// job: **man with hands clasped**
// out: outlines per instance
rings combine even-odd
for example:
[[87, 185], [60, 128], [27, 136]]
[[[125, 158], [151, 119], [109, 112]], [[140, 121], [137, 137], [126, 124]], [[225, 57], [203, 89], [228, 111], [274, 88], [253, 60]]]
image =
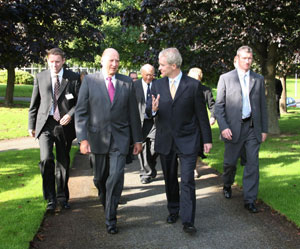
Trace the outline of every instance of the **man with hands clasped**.
[[[39, 139], [40, 151], [40, 168], [43, 180], [43, 190], [44, 198], [48, 201], [47, 210], [54, 211], [58, 200], [62, 208], [69, 209], [70, 207], [68, 203], [69, 197], [69, 192], [68, 185], [70, 158], [69, 153], [71, 148], [72, 142], [76, 136], [74, 122], [74, 114], [78, 90], [80, 86], [80, 79], [78, 74], [63, 68], [65, 61], [65, 56], [63, 51], [58, 48], [54, 48], [47, 51], [47, 60], [49, 69], [37, 74], [34, 83], [29, 112], [29, 121], [28, 125], [30, 137], [31, 136]], [[53, 151], [54, 143], [56, 148], [56, 163]]]

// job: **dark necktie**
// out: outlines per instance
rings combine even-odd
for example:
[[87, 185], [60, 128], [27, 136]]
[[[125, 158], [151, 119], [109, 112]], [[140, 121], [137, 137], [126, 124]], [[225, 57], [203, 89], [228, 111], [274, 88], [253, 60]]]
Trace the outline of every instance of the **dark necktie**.
[[147, 94], [146, 98], [146, 102], [148, 102], [148, 101], [151, 97], [151, 92], [150, 83], [148, 83], [147, 86], [147, 93], [145, 94]]
[[115, 90], [115, 88], [112, 82], [112, 78], [110, 77], [107, 78], [108, 82], [108, 91], [111, 102], [112, 103], [114, 98]]
[[59, 80], [59, 76], [57, 75], [56, 81], [54, 87], [54, 111], [53, 118], [57, 121], [61, 120], [60, 119], [60, 115], [58, 107], [58, 99], [60, 84]]

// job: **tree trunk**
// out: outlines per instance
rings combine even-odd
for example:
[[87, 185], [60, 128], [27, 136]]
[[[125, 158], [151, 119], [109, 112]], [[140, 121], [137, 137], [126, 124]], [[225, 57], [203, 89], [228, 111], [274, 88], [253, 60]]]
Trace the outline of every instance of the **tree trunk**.
[[4, 105], [9, 106], [13, 105], [13, 96], [14, 92], [15, 74], [15, 68], [13, 66], [9, 66], [7, 69], [8, 76], [7, 81], [6, 93]]
[[280, 113], [287, 113], [286, 98], [286, 77], [288, 76], [284, 75], [286, 76], [280, 77], [280, 78], [283, 90], [282, 89], [282, 94], [280, 100]]
[[276, 103], [275, 88], [275, 81], [276, 65], [277, 45], [275, 44], [271, 44], [271, 45], [267, 47], [267, 51], [265, 51], [267, 55], [267, 57], [262, 60], [260, 60], [263, 75], [265, 79], [266, 93], [267, 106], [268, 114], [268, 133], [273, 134], [280, 134], [280, 132], [278, 120]]

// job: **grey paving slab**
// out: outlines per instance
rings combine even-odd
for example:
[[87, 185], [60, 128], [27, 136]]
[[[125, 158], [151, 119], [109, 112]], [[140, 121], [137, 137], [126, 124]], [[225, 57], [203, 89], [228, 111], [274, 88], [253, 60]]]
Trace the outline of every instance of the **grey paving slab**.
[[46, 215], [39, 233], [44, 240], [35, 239], [32, 244], [37, 248], [68, 248], [72, 249], [91, 248], [106, 248], [155, 249], [159, 248], [166, 249], [190, 249], [197, 248], [216, 249], [220, 248], [229, 249], [237, 248], [250, 249], [295, 249], [300, 248], [300, 240], [297, 234], [298, 230], [281, 216], [273, 214], [269, 208], [263, 204], [258, 205], [261, 212], [257, 214], [250, 214], [243, 208], [242, 191], [236, 186], [233, 190], [233, 198], [229, 200], [224, 199], [221, 192], [222, 186], [221, 178], [213, 169], [203, 166], [201, 170], [202, 176], [196, 180], [197, 206], [196, 220], [195, 225], [199, 231], [193, 237], [182, 232], [182, 227], [180, 220], [175, 224], [171, 225], [166, 223], [167, 212], [163, 176], [159, 165], [158, 177], [151, 183], [146, 185], [141, 184], [139, 180], [139, 168], [137, 159], [126, 167], [125, 184], [122, 199], [126, 204], [119, 206], [118, 215], [118, 223], [119, 233], [115, 235], [110, 235], [106, 233], [103, 208], [96, 196], [97, 192], [93, 185], [91, 171], [87, 157], [78, 153], [75, 158], [70, 180], [71, 210], [64, 210], [54, 215]]

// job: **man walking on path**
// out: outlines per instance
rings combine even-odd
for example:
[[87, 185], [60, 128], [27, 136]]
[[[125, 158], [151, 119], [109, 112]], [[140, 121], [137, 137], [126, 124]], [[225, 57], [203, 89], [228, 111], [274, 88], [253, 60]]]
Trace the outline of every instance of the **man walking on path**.
[[138, 157], [140, 165], [140, 179], [142, 184], [146, 184], [150, 183], [152, 178], [155, 178], [157, 174], [156, 169], [156, 161], [158, 154], [154, 151], [155, 137], [155, 133], [156, 129], [153, 117], [148, 117], [145, 111], [147, 101], [152, 99], [151, 96], [151, 89], [154, 77], [155, 70], [153, 66], [149, 64], [146, 64], [141, 67], [141, 71], [142, 79], [137, 80], [134, 84], [138, 106], [142, 125], [143, 139], [143, 146], [142, 153], [139, 154]]
[[[80, 86], [80, 79], [78, 74], [63, 68], [65, 61], [65, 56], [63, 51], [58, 48], [54, 48], [48, 51], [47, 60], [49, 69], [37, 74], [34, 84], [29, 111], [29, 120], [28, 127], [30, 136], [34, 137], [39, 139], [40, 151], [40, 168], [43, 180], [43, 189], [44, 197], [48, 202], [47, 211], [55, 211], [57, 199], [63, 208], [67, 209], [71, 208], [68, 203], [69, 197], [68, 181], [69, 177], [69, 169], [70, 159], [69, 154], [73, 140], [75, 139], [74, 114], [78, 90]], [[54, 142], [56, 147], [56, 163], [54, 160], [53, 148]]]
[[101, 59], [102, 68], [100, 72], [85, 76], [80, 91], [75, 114], [77, 139], [80, 143], [80, 149], [81, 153], [86, 154], [90, 153], [90, 161], [93, 168], [94, 179], [94, 183], [98, 190], [99, 196], [105, 209], [107, 231], [110, 235], [118, 233], [117, 225], [117, 209], [120, 197], [123, 189], [124, 179], [124, 169], [130, 143], [130, 133], [134, 143], [133, 154], [137, 155], [142, 149], [142, 135], [140, 119], [132, 80], [128, 77], [117, 73], [119, 65], [119, 53], [113, 48], [104, 49]]
[[232, 194], [231, 186], [234, 182], [237, 161], [240, 156], [243, 148], [245, 150], [247, 159], [245, 165], [243, 179], [244, 207], [252, 213], [258, 213], [255, 203], [257, 198], [259, 181], [259, 152], [260, 144], [266, 140], [268, 128], [267, 119], [267, 112], [265, 95], [264, 78], [250, 70], [253, 58], [253, 53], [251, 48], [247, 46], [242, 46], [237, 51], [237, 68], [227, 73], [220, 76], [217, 89], [217, 97], [215, 107], [215, 113], [221, 133], [222, 138], [225, 142], [224, 163], [224, 171], [223, 176], [224, 186], [223, 191], [225, 198], [230, 199]]
[[[169, 215], [167, 218], [167, 223], [175, 223], [179, 217], [179, 211], [183, 226], [183, 231], [187, 233], [195, 233], [197, 230], [194, 225], [196, 205], [195, 188], [194, 171], [200, 146], [200, 137], [202, 133], [204, 144], [204, 152], [208, 153], [212, 147], [212, 137], [205, 103], [201, 85], [199, 81], [185, 75], [181, 72], [182, 56], [176, 48], [169, 48], [160, 52], [159, 57], [159, 69], [163, 78], [153, 82], [152, 89], [152, 106], [150, 100], [147, 106], [147, 116], [155, 115], [157, 119], [156, 125], [155, 150], [160, 154], [161, 163], [165, 181], [165, 187], [167, 198]], [[178, 172], [178, 157], [180, 161], [181, 177], [181, 194], [179, 194]]]

